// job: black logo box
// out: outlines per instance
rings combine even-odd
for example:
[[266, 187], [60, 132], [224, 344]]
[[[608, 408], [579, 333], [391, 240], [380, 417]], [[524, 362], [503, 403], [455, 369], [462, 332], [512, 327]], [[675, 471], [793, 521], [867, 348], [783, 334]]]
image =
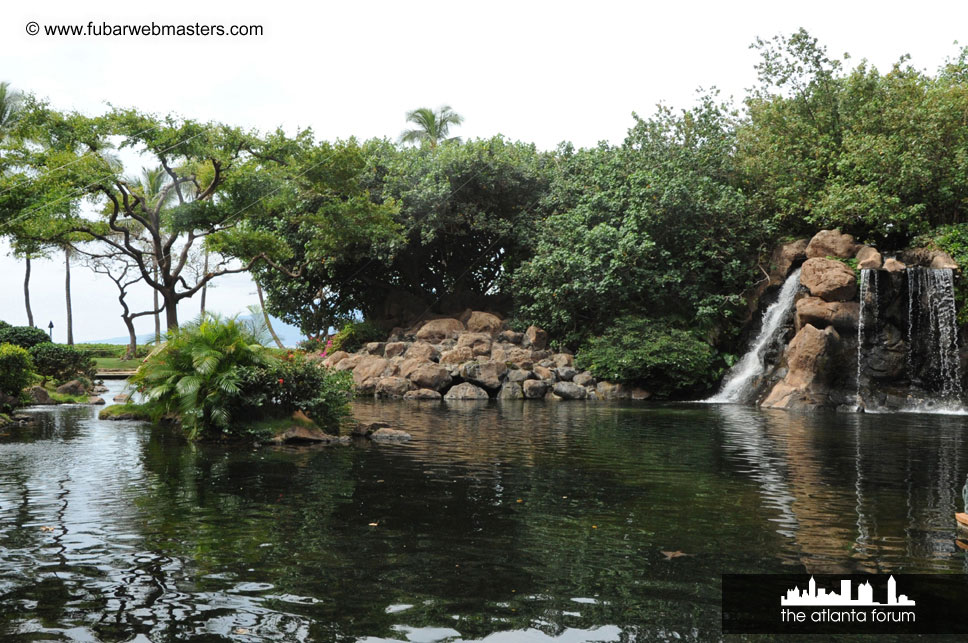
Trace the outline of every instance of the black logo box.
[[[968, 634], [968, 574], [893, 574], [897, 593], [915, 601], [915, 606], [894, 606], [880, 605], [865, 607], [856, 605], [782, 606], [781, 599], [792, 588], [807, 589], [811, 574], [787, 574], [755, 575], [727, 574], [722, 576], [722, 627], [724, 633], [810, 634]], [[849, 580], [853, 589], [852, 598], [857, 599], [857, 588], [863, 583], [871, 583], [874, 601], [886, 604], [888, 581], [892, 574], [858, 574], [838, 575], [818, 574], [813, 576], [817, 587], [832, 592], [840, 592], [842, 581]], [[782, 610], [804, 613], [801, 622]]]

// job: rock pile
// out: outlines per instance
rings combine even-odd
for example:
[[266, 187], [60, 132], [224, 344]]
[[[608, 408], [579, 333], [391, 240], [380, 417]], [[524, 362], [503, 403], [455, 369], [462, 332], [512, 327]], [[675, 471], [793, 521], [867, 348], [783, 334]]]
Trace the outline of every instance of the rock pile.
[[590, 372], [575, 369], [573, 354], [552, 352], [548, 347], [548, 333], [532, 325], [524, 333], [511, 330], [498, 315], [481, 311], [467, 311], [459, 318], [446, 317], [427, 320], [409, 329], [395, 328], [387, 342], [371, 342], [354, 354], [338, 351], [328, 356], [323, 364], [334, 369], [351, 371], [357, 394], [387, 398], [399, 398], [411, 400], [486, 400], [491, 398], [512, 399], [646, 399], [650, 395], [647, 391], [596, 380]]

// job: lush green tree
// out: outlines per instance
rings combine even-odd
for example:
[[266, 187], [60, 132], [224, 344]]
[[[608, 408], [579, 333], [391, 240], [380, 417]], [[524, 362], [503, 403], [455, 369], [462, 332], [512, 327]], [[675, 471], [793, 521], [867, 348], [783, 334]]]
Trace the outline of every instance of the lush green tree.
[[20, 346], [0, 341], [0, 394], [17, 399], [20, 398], [22, 390], [32, 382], [35, 375], [30, 355], [27, 350]]
[[638, 118], [622, 147], [602, 146], [576, 152], [566, 146], [546, 205], [550, 213], [542, 224], [534, 255], [513, 274], [520, 321], [544, 326], [558, 340], [577, 348], [585, 336], [602, 332], [612, 320], [626, 314], [668, 319], [709, 332], [737, 322], [744, 290], [751, 284], [757, 251], [766, 231], [747, 215], [747, 200], [735, 176], [732, 153], [735, 145], [736, 116], [708, 95], [696, 107], [678, 114], [663, 107], [650, 119]]
[[[537, 223], [534, 208], [547, 189], [550, 155], [540, 153], [532, 146], [497, 137], [436, 148], [398, 148], [385, 139], [328, 152], [343, 160], [339, 182], [330, 177], [296, 176], [295, 195], [286, 199], [282, 209], [290, 214], [275, 214], [271, 209], [252, 218], [253, 224], [286, 242], [293, 254], [285, 264], [291, 273], [304, 266], [300, 279], [259, 266], [258, 277], [268, 294], [268, 310], [314, 335], [359, 315], [386, 326], [404, 323], [429, 310], [455, 312], [467, 306], [508, 307], [508, 274], [530, 254]], [[337, 203], [321, 188], [341, 184], [343, 200]]]
[[400, 143], [417, 143], [422, 146], [426, 145], [431, 148], [435, 148], [441, 143], [447, 141], [459, 141], [459, 137], [448, 138], [449, 130], [452, 125], [460, 125], [463, 121], [463, 117], [452, 110], [450, 106], [445, 105], [435, 111], [429, 108], [424, 107], [413, 110], [407, 113], [406, 120], [416, 126], [403, 132], [400, 138]]

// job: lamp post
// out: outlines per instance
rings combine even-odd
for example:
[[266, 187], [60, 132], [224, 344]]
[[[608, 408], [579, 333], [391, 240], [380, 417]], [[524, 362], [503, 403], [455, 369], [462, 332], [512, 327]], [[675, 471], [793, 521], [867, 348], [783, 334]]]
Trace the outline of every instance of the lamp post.
[[53, 341], [52, 334], [52, 330], [53, 332], [54, 325], [52, 321], [50, 321], [49, 326], [48, 326], [51, 339], [51, 343]]

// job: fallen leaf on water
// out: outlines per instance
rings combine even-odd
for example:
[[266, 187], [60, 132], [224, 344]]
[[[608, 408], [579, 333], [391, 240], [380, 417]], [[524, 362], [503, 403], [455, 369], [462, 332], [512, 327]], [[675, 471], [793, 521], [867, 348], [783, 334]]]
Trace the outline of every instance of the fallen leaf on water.
[[250, 630], [243, 628], [237, 628], [232, 632], [235, 634], [242, 635], [251, 633], [250, 632]]
[[689, 556], [692, 554], [688, 554], [678, 550], [676, 551], [661, 551], [662, 554], [666, 556], [666, 560], [670, 560], [676, 558], [685, 556]]
[[369, 526], [373, 527], [378, 526], [379, 523], [377, 522], [370, 522], [372, 523], [368, 523], [368, 527]]
[[48, 532], [52, 532], [56, 529], [55, 528], [51, 526], [41, 526], [40, 529], [42, 531]]
[[516, 502], [519, 503], [523, 503], [523, 499], [517, 499]]

